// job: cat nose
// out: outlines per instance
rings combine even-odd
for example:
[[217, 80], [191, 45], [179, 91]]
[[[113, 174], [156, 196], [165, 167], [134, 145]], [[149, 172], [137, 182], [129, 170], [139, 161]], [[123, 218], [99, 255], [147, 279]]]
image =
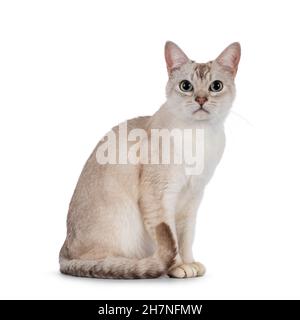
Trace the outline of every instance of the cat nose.
[[196, 99], [195, 100], [199, 103], [201, 107], [203, 106], [206, 101], [207, 103], [208, 98], [207, 100], [207, 97], [202, 96], [200, 97], [196, 97]]

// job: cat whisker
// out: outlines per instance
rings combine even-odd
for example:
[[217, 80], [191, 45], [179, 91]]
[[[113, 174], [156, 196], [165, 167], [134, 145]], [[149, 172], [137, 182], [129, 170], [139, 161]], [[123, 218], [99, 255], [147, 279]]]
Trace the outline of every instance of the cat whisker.
[[254, 127], [254, 126], [250, 121], [240, 114], [233, 110], [229, 110], [231, 111], [229, 112], [242, 120], [248, 124], [249, 126]]

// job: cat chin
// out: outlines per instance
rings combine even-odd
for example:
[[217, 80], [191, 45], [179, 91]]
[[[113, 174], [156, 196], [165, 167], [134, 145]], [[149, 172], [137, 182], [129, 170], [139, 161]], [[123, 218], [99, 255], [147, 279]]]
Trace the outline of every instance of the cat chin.
[[207, 116], [203, 115], [205, 116], [200, 115], [202, 116], [197, 115], [199, 116], [193, 116], [193, 119], [199, 121], [206, 121], [211, 119], [211, 117]]
[[197, 111], [192, 114], [192, 118], [196, 120], [208, 120], [212, 118], [211, 114], [206, 111], [203, 110], [199, 110]]

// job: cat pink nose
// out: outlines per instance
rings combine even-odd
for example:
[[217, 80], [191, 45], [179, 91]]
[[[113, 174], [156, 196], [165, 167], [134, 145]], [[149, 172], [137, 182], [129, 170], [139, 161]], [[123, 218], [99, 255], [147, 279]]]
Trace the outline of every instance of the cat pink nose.
[[206, 101], [207, 103], [208, 98], [207, 100], [207, 97], [196, 97], [195, 101], [196, 100], [200, 105], [201, 106], [203, 106]]

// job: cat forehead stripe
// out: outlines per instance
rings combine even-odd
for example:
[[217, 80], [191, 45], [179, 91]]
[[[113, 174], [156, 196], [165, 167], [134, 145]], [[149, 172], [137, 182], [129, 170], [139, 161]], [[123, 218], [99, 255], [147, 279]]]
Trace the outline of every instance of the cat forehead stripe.
[[212, 62], [207, 62], [209, 63], [197, 63], [195, 67], [193, 76], [193, 78], [195, 74], [197, 78], [203, 80], [209, 74], [211, 70], [211, 66]]

